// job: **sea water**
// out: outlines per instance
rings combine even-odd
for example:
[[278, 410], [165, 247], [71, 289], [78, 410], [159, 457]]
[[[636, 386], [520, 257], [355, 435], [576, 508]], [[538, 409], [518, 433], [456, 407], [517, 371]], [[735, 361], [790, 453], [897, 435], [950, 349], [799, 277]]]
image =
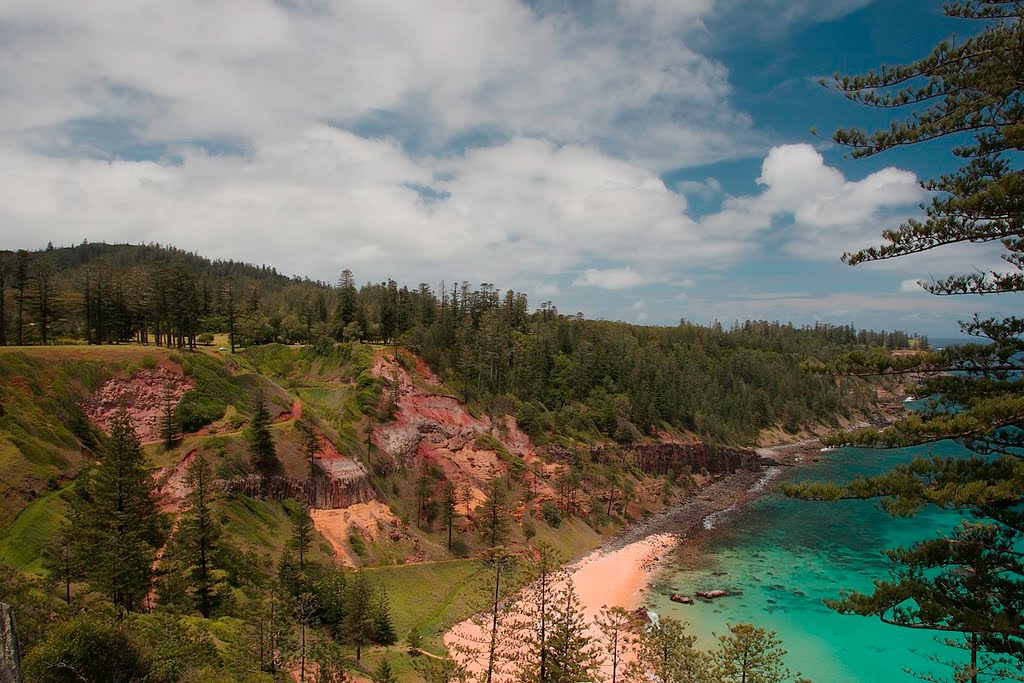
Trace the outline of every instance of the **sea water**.
[[[905, 669], [951, 680], [950, 669], [934, 662], [931, 657], [961, 661], [964, 653], [939, 643], [933, 633], [882, 624], [877, 618], [842, 615], [828, 608], [821, 600], [838, 597], [843, 589], [870, 592], [873, 578], [886, 578], [892, 566], [879, 550], [902, 546], [949, 531], [962, 516], [929, 508], [911, 519], [893, 518], [865, 500], [828, 503], [792, 500], [770, 491], [757, 500], [713, 519], [710, 537], [693, 551], [681, 553], [675, 564], [657, 579], [650, 597], [655, 612], [686, 620], [704, 648], [713, 647], [715, 634], [727, 632], [727, 624], [747, 622], [776, 631], [787, 652], [786, 665], [817, 683], [897, 683], [916, 680]], [[848, 481], [855, 477], [876, 475], [917, 455], [965, 455], [963, 448], [945, 441], [934, 446], [895, 450], [839, 449], [821, 453], [819, 462], [784, 470], [775, 481]], [[730, 596], [687, 606], [669, 601], [672, 592], [689, 595], [711, 589], [726, 589]]]

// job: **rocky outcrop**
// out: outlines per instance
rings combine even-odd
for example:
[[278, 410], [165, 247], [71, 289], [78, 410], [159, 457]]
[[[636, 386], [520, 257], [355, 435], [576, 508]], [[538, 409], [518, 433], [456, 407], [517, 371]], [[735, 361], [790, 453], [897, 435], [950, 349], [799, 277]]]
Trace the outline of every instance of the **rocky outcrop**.
[[110, 419], [122, 405], [126, 408], [140, 440], [145, 443], [160, 440], [160, 425], [165, 403], [165, 395], [169, 394], [175, 407], [186, 392], [194, 387], [194, 381], [183, 375], [179, 367], [168, 362], [151, 369], [140, 370], [128, 378], [113, 378], [103, 383], [82, 407], [85, 414], [105, 430], [109, 430]]
[[[384, 396], [396, 398], [392, 420], [373, 429], [372, 441], [388, 460], [391, 468], [417, 468], [423, 465], [439, 467], [447, 481], [452, 482], [460, 493], [457, 507], [460, 514], [469, 514], [484, 500], [487, 481], [508, 475], [510, 460], [517, 459], [528, 465], [543, 466], [528, 436], [519, 430], [513, 417], [494, 418], [472, 415], [455, 397], [442, 393], [437, 379], [417, 357], [413, 375], [394, 359], [393, 355], [382, 351], [374, 360], [372, 372], [389, 386]], [[532, 486], [537, 501], [553, 498], [555, 493], [545, 481], [538, 479]]]
[[278, 476], [264, 477], [256, 474], [245, 477], [241, 477], [217, 481], [218, 486], [223, 491], [267, 500], [280, 501], [291, 498], [305, 501], [308, 492], [311, 508], [322, 509], [338, 509], [361, 503], [366, 503], [375, 499], [375, 494], [366, 477], [354, 477], [350, 479], [332, 479], [324, 476], [316, 477], [310, 480]]
[[6, 603], [0, 603], [0, 683], [22, 683], [23, 679], [20, 670], [20, 654], [17, 629], [13, 611]]

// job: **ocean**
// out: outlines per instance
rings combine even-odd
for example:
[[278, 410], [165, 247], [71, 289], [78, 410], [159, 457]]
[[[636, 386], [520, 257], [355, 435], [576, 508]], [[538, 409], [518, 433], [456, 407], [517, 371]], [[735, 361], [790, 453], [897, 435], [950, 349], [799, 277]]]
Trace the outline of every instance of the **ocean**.
[[[891, 565], [879, 550], [900, 546], [950, 530], [962, 516], [930, 508], [909, 519], [893, 518], [865, 500], [827, 503], [792, 500], [770, 491], [753, 502], [707, 521], [715, 529], [697, 546], [687, 546], [657, 578], [648, 597], [656, 613], [686, 620], [702, 646], [712, 647], [715, 633], [726, 632], [726, 623], [748, 622], [776, 631], [788, 653], [785, 664], [816, 683], [897, 683], [916, 680], [904, 668], [950, 680], [950, 669], [931, 660], [932, 656], [960, 660], [964, 653], [940, 644], [933, 633], [886, 625], [874, 618], [840, 615], [822, 604], [824, 598], [836, 598], [843, 589], [871, 590], [873, 577], [886, 577]], [[839, 449], [821, 453], [820, 461], [797, 468], [784, 468], [772, 484], [786, 480], [845, 481], [882, 472], [917, 455], [958, 455], [967, 452], [956, 444], [944, 442], [927, 448], [889, 450]], [[711, 588], [728, 590], [731, 596], [686, 606], [669, 601], [672, 592], [690, 595]]]

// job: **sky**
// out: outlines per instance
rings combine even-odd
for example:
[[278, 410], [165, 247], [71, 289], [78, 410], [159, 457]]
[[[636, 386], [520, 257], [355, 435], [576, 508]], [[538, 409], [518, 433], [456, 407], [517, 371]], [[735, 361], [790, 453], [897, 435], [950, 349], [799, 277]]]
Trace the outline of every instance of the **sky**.
[[972, 269], [1001, 268], [999, 245], [968, 245], [851, 269], [840, 262], [841, 253], [877, 244], [882, 230], [920, 213], [920, 180], [956, 168], [947, 142], [905, 149], [867, 160], [849, 160], [828, 138], [838, 126], [887, 126], [885, 113], [865, 110], [818, 84], [820, 77], [913, 60], [941, 39], [971, 28], [941, 16], [938, 3], [913, 0], [306, 0], [93, 0], [4, 0], [0, 13], [0, 249], [35, 248], [92, 241], [170, 244], [211, 257], [265, 263], [284, 273], [333, 282], [342, 268], [352, 268], [359, 283], [393, 278], [402, 283], [485, 282], [527, 293], [534, 307], [551, 300], [561, 312], [647, 324], [757, 319], [844, 324], [951, 336], [972, 313], [1007, 314], [1017, 298], [935, 297], [921, 290], [916, 282]]

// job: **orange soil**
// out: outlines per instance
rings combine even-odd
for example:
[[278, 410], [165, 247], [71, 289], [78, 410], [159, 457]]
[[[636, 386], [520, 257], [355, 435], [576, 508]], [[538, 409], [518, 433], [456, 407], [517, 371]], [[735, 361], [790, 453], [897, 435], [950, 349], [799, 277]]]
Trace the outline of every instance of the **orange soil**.
[[348, 547], [348, 537], [353, 529], [357, 529], [364, 538], [372, 540], [384, 532], [393, 537], [401, 533], [401, 522], [392, 513], [387, 505], [379, 501], [352, 505], [346, 508], [329, 510], [313, 509], [310, 513], [314, 526], [321, 535], [330, 543], [338, 557], [348, 566], [358, 566], [357, 558]]

